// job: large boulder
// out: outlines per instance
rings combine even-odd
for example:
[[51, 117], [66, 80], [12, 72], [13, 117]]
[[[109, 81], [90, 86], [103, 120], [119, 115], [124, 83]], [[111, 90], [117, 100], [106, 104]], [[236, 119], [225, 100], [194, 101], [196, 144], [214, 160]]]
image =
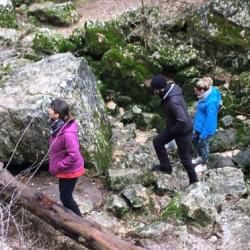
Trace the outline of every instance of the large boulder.
[[189, 32], [197, 46], [203, 46], [207, 53], [218, 59], [223, 65], [232, 67], [237, 70], [240, 70], [244, 68], [249, 68], [250, 62], [249, 58], [250, 48], [250, 12], [250, 2], [247, 0], [213, 0], [199, 10], [191, 19], [189, 23]]
[[119, 191], [126, 187], [127, 186], [133, 184], [141, 184], [146, 186], [154, 183], [154, 177], [151, 171], [145, 170], [146, 169], [134, 168], [127, 169], [129, 168], [125, 169], [109, 169], [108, 172], [108, 184], [110, 189], [114, 191]]
[[11, 1], [9, 0], [0, 0], [0, 27], [7, 28], [15, 28], [17, 25], [16, 19], [15, 10], [13, 6]]
[[75, 8], [72, 2], [59, 3], [47, 2], [43, 2], [45, 3], [40, 3], [34, 4], [30, 7], [28, 11], [28, 15], [32, 15], [42, 22], [50, 23], [51, 24], [61, 26], [68, 26], [74, 23], [79, 20], [79, 15], [75, 9]]
[[236, 144], [236, 133], [235, 129], [229, 128], [231, 129], [221, 130], [220, 130], [212, 137], [210, 142], [211, 152], [223, 152], [232, 149]]
[[180, 193], [176, 193], [175, 195], [166, 207], [163, 212], [163, 218], [168, 220], [170, 218], [186, 220], [195, 225], [207, 228], [211, 227], [216, 220], [217, 214], [215, 207], [213, 205], [209, 200], [207, 196], [209, 192], [207, 187], [203, 186], [198, 183], [198, 184], [191, 186], [185, 190], [181, 191]]
[[38, 62], [27, 65], [12, 73], [9, 79], [1, 84], [0, 99], [2, 104], [0, 108], [1, 119], [0, 140], [0, 159], [3, 161], [8, 161], [14, 152], [12, 163], [22, 163], [24, 162], [33, 163], [42, 158], [47, 154], [48, 148], [48, 121], [47, 108], [52, 99], [59, 97], [64, 99], [69, 103], [72, 108], [72, 113], [77, 119], [79, 126], [79, 136], [81, 149], [87, 161], [92, 162], [97, 168], [100, 174], [109, 164], [111, 150], [108, 142], [109, 132], [109, 127], [104, 110], [104, 105], [101, 97], [97, 89], [95, 78], [91, 70], [84, 59], [76, 58], [69, 53], [52, 56]]
[[204, 176], [203, 175], [202, 180], [206, 182], [206, 184], [209, 188], [210, 194], [210, 200], [217, 206], [224, 201], [225, 201], [227, 195], [228, 196], [229, 196], [237, 198], [242, 196], [247, 193], [247, 190], [246, 185], [244, 181], [244, 176], [241, 170], [233, 167], [225, 167], [223, 168], [213, 169], [206, 172]]

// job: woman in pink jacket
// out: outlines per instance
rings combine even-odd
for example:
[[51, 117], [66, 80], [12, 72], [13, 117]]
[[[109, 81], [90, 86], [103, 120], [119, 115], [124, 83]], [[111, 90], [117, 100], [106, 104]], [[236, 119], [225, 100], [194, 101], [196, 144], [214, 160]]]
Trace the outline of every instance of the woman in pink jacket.
[[49, 160], [49, 171], [54, 175], [59, 178], [59, 185], [60, 199], [65, 207], [71, 210], [81, 217], [81, 214], [78, 206], [74, 200], [72, 195], [78, 178], [84, 173], [84, 160], [80, 152], [80, 147], [78, 137], [78, 127], [76, 121], [70, 116], [68, 104], [64, 101], [60, 99], [54, 99], [49, 107], [48, 112], [50, 117], [49, 122], [51, 128]]

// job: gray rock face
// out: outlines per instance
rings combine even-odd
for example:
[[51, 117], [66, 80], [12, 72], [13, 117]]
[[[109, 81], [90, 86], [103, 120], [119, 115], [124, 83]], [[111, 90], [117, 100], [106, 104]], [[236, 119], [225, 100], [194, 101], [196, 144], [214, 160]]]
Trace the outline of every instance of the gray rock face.
[[109, 150], [108, 141], [106, 136], [107, 129], [106, 118], [102, 98], [97, 90], [94, 76], [84, 59], [75, 58], [71, 53], [52, 56], [38, 62], [27, 65], [14, 72], [8, 80], [1, 85], [0, 98], [1, 102], [0, 111], [0, 120], [1, 124], [0, 133], [0, 159], [4, 161], [8, 161], [20, 137], [22, 137], [14, 154], [13, 163], [19, 163], [26, 162], [33, 163], [42, 158], [46, 153], [48, 149], [47, 138], [48, 140], [47, 108], [53, 98], [59, 97], [66, 100], [72, 108], [72, 114], [76, 117], [79, 127], [79, 136], [81, 148], [88, 160], [93, 162], [97, 166], [99, 171], [108, 166]]
[[107, 199], [106, 205], [105, 203], [105, 208], [108, 212], [109, 211], [113, 212], [116, 216], [120, 218], [121, 217], [125, 214], [128, 210], [129, 209], [127, 204], [124, 199], [115, 194], [111, 196]]
[[128, 185], [131, 184], [138, 183], [136, 184], [148, 185], [153, 183], [154, 181], [154, 177], [151, 171], [144, 170], [142, 169], [137, 168], [135, 169], [110, 169], [108, 170], [109, 182], [109, 188], [115, 191], [118, 191], [122, 189]]
[[211, 169], [217, 168], [228, 167], [234, 167], [233, 159], [231, 157], [223, 156], [219, 154], [214, 154], [210, 155], [208, 163], [208, 167]]
[[124, 196], [130, 203], [134, 208], [140, 208], [145, 206], [149, 204], [149, 198], [147, 193], [147, 189], [140, 184], [134, 184], [126, 188], [122, 191], [122, 193]]
[[223, 167], [225, 168], [213, 169], [206, 172], [205, 176], [203, 176], [202, 180], [206, 182], [206, 184], [209, 188], [211, 201], [216, 205], [217, 205], [225, 200], [226, 196], [229, 195], [233, 197], [239, 197], [247, 193], [247, 189], [244, 181], [244, 177], [242, 171], [239, 169], [231, 167]]
[[166, 234], [172, 233], [175, 229], [176, 228], [172, 225], [165, 222], [156, 222], [150, 225], [144, 226], [144, 227], [137, 230], [137, 234], [144, 238], [156, 240], [154, 239], [160, 239]]
[[223, 16], [230, 21], [236, 25], [242, 26], [242, 27], [246, 28], [250, 28], [250, 4], [248, 0], [214, 0], [213, 3], [213, 8], [215, 12]]
[[156, 179], [156, 190], [157, 194], [161, 195], [167, 193], [173, 193], [182, 190], [183, 188], [188, 186], [189, 184], [188, 178], [186, 173], [182, 168], [181, 164], [176, 164], [173, 166], [173, 170], [172, 175], [165, 174], [163, 173], [155, 173], [154, 171], [154, 175]]
[[1, 45], [5, 46], [3, 45], [8, 45], [8, 47], [11, 45], [16, 45], [21, 36], [20, 32], [19, 32], [14, 29], [0, 28], [0, 47]]
[[205, 187], [200, 187], [202, 186], [198, 185], [193, 188], [192, 186], [186, 190], [181, 192], [181, 205], [186, 211], [188, 219], [189, 217], [196, 224], [201, 225], [199, 226], [206, 227], [211, 225], [216, 221], [217, 213], [217, 212], [215, 208], [212, 203], [208, 200], [207, 196], [208, 190], [207, 191]]
[[238, 165], [240, 167], [244, 167], [250, 169], [250, 147], [247, 147], [249, 148], [244, 151], [239, 152], [234, 158], [234, 160]]
[[[222, 238], [222, 242], [221, 249], [229, 250], [242, 249], [250, 249], [250, 243], [249, 239], [250, 225], [249, 206], [250, 202], [249, 198], [245, 200], [241, 199], [238, 203], [235, 204], [231, 202], [225, 205], [222, 209], [220, 222], [224, 233]], [[248, 210], [246, 209], [248, 206]]]
[[236, 131], [233, 129], [229, 129], [225, 130], [219, 130], [216, 134], [216, 135], [212, 137], [210, 146], [211, 152], [221, 152], [232, 149], [236, 144]]

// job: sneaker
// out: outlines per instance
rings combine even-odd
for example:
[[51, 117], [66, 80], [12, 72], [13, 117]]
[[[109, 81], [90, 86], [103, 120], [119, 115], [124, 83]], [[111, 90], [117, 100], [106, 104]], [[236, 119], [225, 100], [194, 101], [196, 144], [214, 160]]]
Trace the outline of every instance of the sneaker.
[[195, 166], [195, 172], [198, 173], [202, 172], [207, 170], [207, 165], [205, 164], [199, 164]]
[[194, 165], [203, 164], [204, 163], [201, 157], [200, 156], [194, 159], [192, 159], [192, 164]]
[[165, 165], [164, 165], [158, 164], [160, 165], [154, 165], [151, 170], [154, 171], [159, 171], [167, 174], [171, 174], [172, 172], [172, 170], [167, 168]]

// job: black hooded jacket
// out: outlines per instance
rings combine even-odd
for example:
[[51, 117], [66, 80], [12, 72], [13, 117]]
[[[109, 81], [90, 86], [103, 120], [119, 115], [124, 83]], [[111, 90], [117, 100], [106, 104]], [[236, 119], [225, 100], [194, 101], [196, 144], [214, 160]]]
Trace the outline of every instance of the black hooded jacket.
[[175, 83], [173, 87], [170, 91], [171, 85], [172, 84], [168, 84], [164, 91], [161, 94], [162, 101], [165, 114], [166, 118], [166, 127], [169, 132], [171, 136], [176, 137], [180, 136], [185, 135], [191, 132], [193, 127], [192, 125], [192, 121], [188, 113], [186, 104], [183, 97], [182, 93], [182, 89], [177, 85]]

